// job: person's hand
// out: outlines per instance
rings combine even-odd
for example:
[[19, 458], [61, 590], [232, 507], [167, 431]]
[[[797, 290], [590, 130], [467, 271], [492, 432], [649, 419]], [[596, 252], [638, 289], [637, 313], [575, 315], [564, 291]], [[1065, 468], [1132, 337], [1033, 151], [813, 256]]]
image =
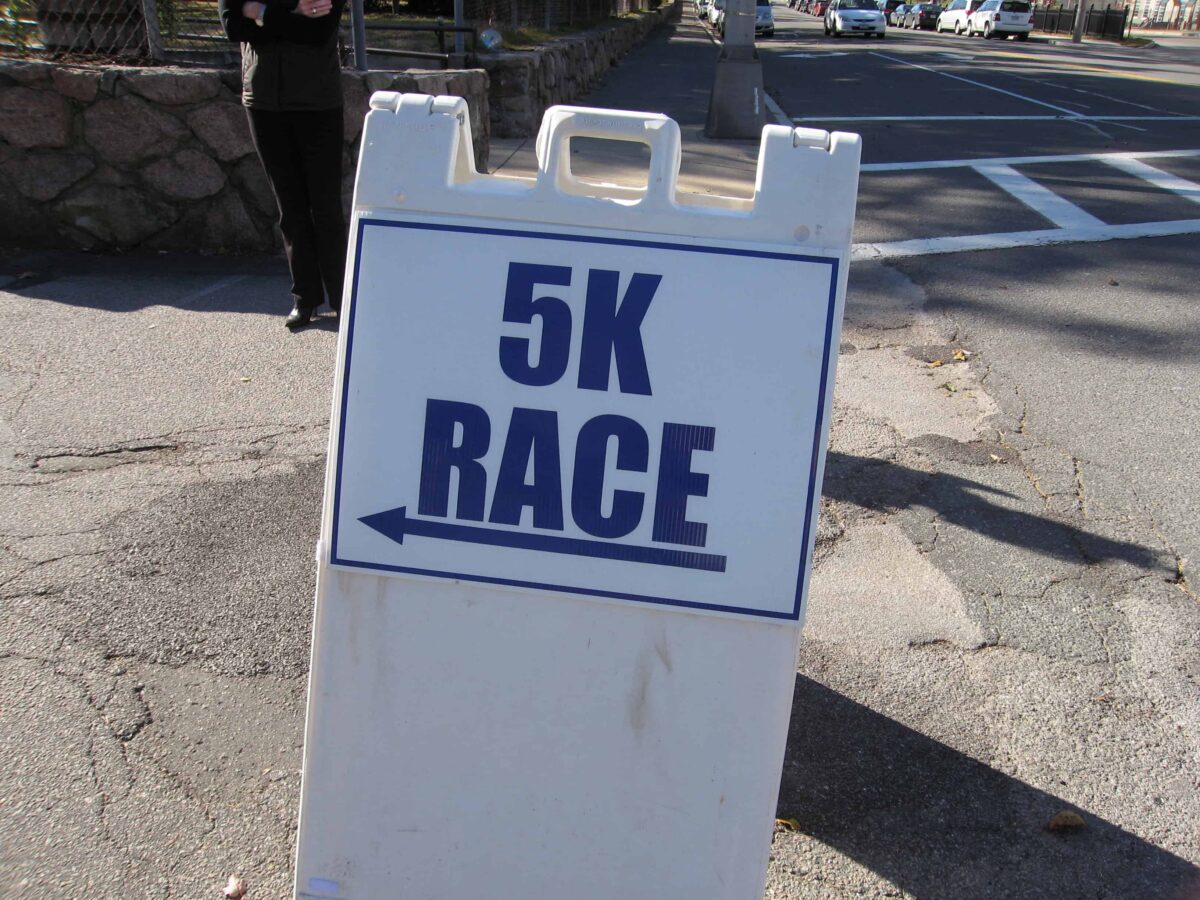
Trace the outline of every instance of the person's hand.
[[242, 4], [241, 12], [244, 18], [251, 20], [256, 20], [262, 17], [265, 12], [265, 4], [254, 0], [248, 0]]
[[294, 12], [310, 18], [318, 18], [329, 14], [332, 9], [332, 0], [299, 0]]

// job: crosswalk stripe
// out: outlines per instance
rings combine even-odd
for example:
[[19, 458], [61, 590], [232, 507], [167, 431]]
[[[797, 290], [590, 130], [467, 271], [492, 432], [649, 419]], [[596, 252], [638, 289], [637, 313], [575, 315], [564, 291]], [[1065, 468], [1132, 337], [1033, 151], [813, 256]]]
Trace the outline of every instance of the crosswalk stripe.
[[983, 165], [971, 167], [976, 171], [1045, 218], [1061, 228], [1102, 227], [1105, 223], [1038, 182], [1006, 165]]
[[1184, 149], [1182, 150], [1118, 152], [1114, 153], [1090, 153], [1015, 157], [942, 160], [863, 164], [859, 169], [863, 172], [882, 172], [948, 168], [966, 168], [983, 165], [1002, 165], [1017, 166], [1050, 163], [1064, 163], [1093, 161], [1110, 162], [1116, 159], [1184, 158], [1200, 156], [1200, 149]]
[[1104, 160], [1107, 164], [1136, 176], [1160, 188], [1177, 194], [1196, 203], [1200, 203], [1200, 185], [1157, 168], [1134, 158], [1117, 157]]
[[877, 260], [925, 255], [1015, 248], [1084, 242], [1099, 242], [1120, 239], [1130, 239], [1200, 233], [1200, 219], [1185, 220], [1117, 225], [1103, 225], [1099, 227], [1061, 228], [1016, 232], [957, 236], [890, 242], [871, 243], [867, 242], [853, 244], [851, 254], [851, 260]]
[[1200, 233], [1200, 219], [1132, 223], [1116, 225], [1106, 223], [1042, 184], [1016, 170], [1014, 166], [1021, 165], [1099, 161], [1194, 202], [1200, 203], [1200, 185], [1143, 162], [1147, 159], [1200, 157], [1200, 149], [1185, 150], [1079, 154], [964, 160], [950, 160], [862, 165], [862, 172], [902, 172], [937, 169], [964, 168], [973, 169], [1058, 227], [1017, 232], [961, 235], [874, 243], [862, 242], [853, 245], [851, 258], [856, 260], [879, 259], [950, 253]]

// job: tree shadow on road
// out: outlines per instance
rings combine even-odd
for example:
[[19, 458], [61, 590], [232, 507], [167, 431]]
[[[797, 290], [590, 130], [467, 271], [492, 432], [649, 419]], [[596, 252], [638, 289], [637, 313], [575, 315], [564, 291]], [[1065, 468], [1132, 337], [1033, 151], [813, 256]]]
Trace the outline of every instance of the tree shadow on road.
[[1002, 503], [1017, 500], [1013, 495], [981, 482], [943, 472], [926, 472], [891, 461], [831, 451], [828, 455], [822, 496], [878, 512], [892, 512], [919, 507], [930, 510], [943, 522], [973, 531], [995, 540], [1058, 559], [1079, 563], [1122, 561], [1149, 571], [1161, 571], [1166, 575], [1174, 574], [1174, 567], [1162, 551], [1129, 542], [1110, 539], [1047, 516], [1034, 515]]
[[[801, 831], [850, 858], [918, 898], [1077, 897], [1152, 898], [1195, 900], [1200, 897], [1200, 870], [1186, 860], [1056, 796], [1022, 782], [868, 708], [801, 674], [796, 681], [790, 733], [778, 803], [778, 816], [797, 819]], [[1074, 831], [1052, 832], [1045, 827], [1064, 808], [1082, 812], [1087, 826]]]

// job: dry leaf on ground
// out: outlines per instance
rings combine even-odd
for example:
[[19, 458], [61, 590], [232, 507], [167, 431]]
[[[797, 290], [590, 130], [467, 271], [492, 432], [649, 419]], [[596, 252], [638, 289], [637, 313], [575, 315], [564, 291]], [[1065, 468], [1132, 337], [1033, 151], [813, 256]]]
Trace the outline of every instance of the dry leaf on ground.
[[1080, 814], [1071, 810], [1062, 810], [1054, 815], [1047, 825], [1047, 830], [1057, 832], [1074, 831], [1082, 828], [1086, 825], [1085, 821]]

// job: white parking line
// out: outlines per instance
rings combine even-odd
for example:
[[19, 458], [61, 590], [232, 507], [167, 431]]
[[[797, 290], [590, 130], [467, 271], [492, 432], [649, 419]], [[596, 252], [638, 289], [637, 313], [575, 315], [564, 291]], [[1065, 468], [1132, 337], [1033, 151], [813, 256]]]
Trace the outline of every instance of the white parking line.
[[1103, 160], [1108, 164], [1138, 177], [1160, 188], [1177, 194], [1196, 203], [1200, 203], [1200, 185], [1162, 170], [1133, 158], [1119, 157]]
[[1046, 187], [1006, 165], [977, 165], [972, 168], [1045, 218], [1061, 228], [1076, 228], [1103, 227], [1105, 223]]
[[871, 51], [873, 55], [897, 63], [909, 66], [986, 89], [1034, 104], [1055, 110], [1072, 118], [1079, 118], [1079, 114], [1074, 111], [994, 86], [925, 66], [875, 51]]

